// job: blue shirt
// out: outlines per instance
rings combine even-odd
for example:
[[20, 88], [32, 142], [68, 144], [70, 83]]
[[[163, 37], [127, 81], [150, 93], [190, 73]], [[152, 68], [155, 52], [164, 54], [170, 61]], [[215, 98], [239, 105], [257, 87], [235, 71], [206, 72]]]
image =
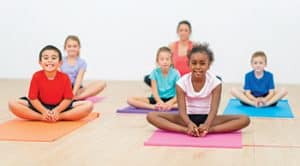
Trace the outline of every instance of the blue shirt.
[[275, 87], [274, 85], [273, 74], [267, 71], [264, 71], [263, 75], [260, 79], [256, 78], [254, 71], [250, 71], [252, 72], [248, 72], [245, 76], [245, 82], [244, 89], [246, 90], [250, 90], [251, 94], [256, 97], [261, 97], [266, 96], [269, 92], [269, 90], [273, 90]]
[[162, 72], [160, 68], [157, 68], [152, 71], [150, 75], [150, 79], [153, 80], [155, 80], [157, 85], [158, 94], [160, 97], [161, 98], [171, 98], [175, 96], [176, 96], [176, 83], [178, 79], [179, 81], [180, 76], [179, 72], [175, 69], [172, 67], [171, 67], [168, 72], [167, 76], [163, 76]]
[[85, 61], [79, 57], [77, 59], [76, 63], [73, 65], [68, 64], [67, 59], [66, 55], [64, 58], [63, 56], [63, 63], [61, 67], [61, 71], [67, 74], [69, 77], [73, 85], [75, 81], [79, 71], [82, 69], [85, 71], [87, 67], [87, 65]]

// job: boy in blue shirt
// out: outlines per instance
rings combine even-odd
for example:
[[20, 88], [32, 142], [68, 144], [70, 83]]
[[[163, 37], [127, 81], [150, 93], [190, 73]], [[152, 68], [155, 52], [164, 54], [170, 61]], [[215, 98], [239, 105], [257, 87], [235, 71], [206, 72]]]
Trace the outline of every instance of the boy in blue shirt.
[[242, 104], [247, 105], [258, 107], [260, 107], [275, 106], [280, 99], [287, 95], [287, 91], [284, 89], [279, 90], [275, 90], [275, 87], [272, 73], [265, 70], [265, 68], [267, 64], [267, 58], [264, 52], [260, 51], [257, 51], [252, 55], [251, 60], [251, 65], [253, 69], [253, 70], [247, 73], [246, 72], [245, 79], [244, 90], [241, 90], [233, 88], [231, 92], [232, 95], [240, 100]]

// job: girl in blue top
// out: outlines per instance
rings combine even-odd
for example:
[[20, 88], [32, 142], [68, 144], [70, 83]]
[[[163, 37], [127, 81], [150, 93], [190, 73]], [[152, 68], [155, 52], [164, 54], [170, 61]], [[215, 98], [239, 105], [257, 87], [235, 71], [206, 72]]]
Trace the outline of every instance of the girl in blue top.
[[241, 103], [245, 105], [249, 105], [257, 107], [261, 107], [274, 106], [278, 103], [276, 102], [287, 95], [287, 91], [285, 89], [275, 90], [275, 87], [273, 78], [273, 74], [270, 72], [265, 70], [265, 68], [267, 64], [267, 58], [264, 52], [260, 51], [256, 51], [252, 56], [251, 61], [251, 65], [253, 69], [253, 70], [247, 73], [246, 72], [245, 79], [244, 89], [243, 91], [238, 89], [233, 88], [231, 92], [234, 97], [238, 98], [241, 102]]
[[83, 87], [82, 84], [84, 76], [87, 66], [86, 62], [79, 56], [80, 54], [80, 50], [81, 46], [80, 41], [78, 37], [73, 35], [69, 35], [65, 40], [64, 47], [67, 56], [63, 57], [63, 63], [61, 67], [61, 71], [67, 74], [69, 77], [72, 83], [73, 92], [75, 100], [79, 100], [94, 96], [101, 92], [105, 87], [106, 83], [102, 81], [96, 81], [89, 84]]
[[152, 71], [150, 75], [152, 95], [149, 97], [132, 97], [127, 100], [128, 104], [135, 107], [139, 108], [143, 108], [162, 111], [167, 111], [177, 107], [176, 100], [176, 81], [179, 80], [180, 76], [178, 71], [172, 67], [172, 55], [171, 50], [167, 47], [161, 47], [158, 51], [156, 56], [156, 60], [158, 67]]

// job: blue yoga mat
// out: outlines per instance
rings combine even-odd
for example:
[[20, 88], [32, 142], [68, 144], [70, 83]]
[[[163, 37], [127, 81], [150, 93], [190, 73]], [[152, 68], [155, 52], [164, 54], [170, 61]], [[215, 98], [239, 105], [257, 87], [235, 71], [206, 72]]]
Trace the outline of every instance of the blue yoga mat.
[[288, 100], [280, 100], [277, 104], [276, 106], [260, 108], [257, 108], [252, 106], [248, 106], [242, 105], [238, 99], [230, 99], [227, 106], [224, 111], [223, 113], [224, 115], [235, 114], [243, 114], [252, 117], [256, 117], [275, 118], [292, 118], [294, 117], [288, 102]]

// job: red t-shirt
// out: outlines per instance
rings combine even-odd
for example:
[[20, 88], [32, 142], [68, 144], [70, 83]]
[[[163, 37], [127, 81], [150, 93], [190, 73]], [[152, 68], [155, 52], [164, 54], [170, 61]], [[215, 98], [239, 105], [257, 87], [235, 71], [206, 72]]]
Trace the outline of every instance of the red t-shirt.
[[62, 100], [67, 99], [72, 99], [73, 97], [72, 87], [71, 82], [68, 76], [65, 74], [61, 72], [57, 71], [55, 78], [53, 80], [49, 80], [43, 70], [39, 71], [37, 71], [33, 76], [30, 84], [29, 95], [29, 99], [32, 100], [37, 99], [41, 102], [45, 104], [54, 105], [58, 105]]
[[[190, 69], [188, 65], [188, 59], [186, 55], [180, 55], [178, 54], [179, 50], [179, 42], [177, 42], [179, 41], [175, 42], [175, 44], [173, 52], [173, 60], [174, 68], [176, 68], [179, 72], [181, 76], [185, 75], [185, 74], [190, 72]], [[188, 51], [190, 51], [191, 50], [193, 45], [191, 41], [189, 41]]]

